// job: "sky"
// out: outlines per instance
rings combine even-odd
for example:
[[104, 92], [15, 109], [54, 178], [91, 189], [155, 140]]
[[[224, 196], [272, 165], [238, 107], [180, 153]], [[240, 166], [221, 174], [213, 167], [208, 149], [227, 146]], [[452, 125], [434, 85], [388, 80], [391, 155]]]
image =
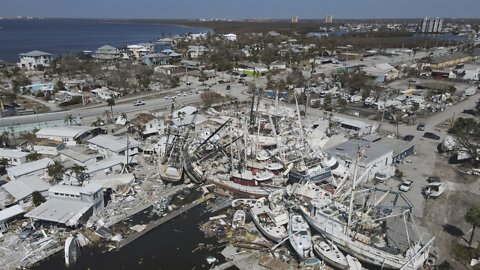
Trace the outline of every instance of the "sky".
[[322, 18], [326, 15], [331, 15], [335, 18], [419, 18], [428, 16], [433, 17], [464, 18], [479, 18], [480, 0], [0, 0], [0, 16], [66, 17], [83, 18], [138, 18], [173, 19], [224, 18], [233, 19], [260, 18], [287, 19], [294, 15], [298, 15], [299, 19], [306, 18], [313, 19]]

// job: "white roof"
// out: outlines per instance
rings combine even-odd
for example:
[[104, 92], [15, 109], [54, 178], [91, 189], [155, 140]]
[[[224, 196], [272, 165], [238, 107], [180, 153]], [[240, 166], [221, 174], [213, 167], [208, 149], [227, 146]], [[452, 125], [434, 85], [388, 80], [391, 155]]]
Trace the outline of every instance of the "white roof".
[[94, 129], [94, 127], [78, 126], [67, 126], [63, 127], [53, 127], [43, 128], [39, 130], [36, 134], [37, 137], [40, 136], [66, 137], [75, 138], [79, 136], [84, 133]]
[[17, 177], [31, 173], [37, 171], [47, 168], [49, 165], [55, 163], [49, 158], [44, 158], [39, 160], [31, 162], [8, 168], [7, 167], [7, 172], [12, 175], [16, 177]]
[[[88, 140], [89, 143], [105, 149], [107, 149], [113, 152], [119, 152], [123, 151], [127, 149], [127, 138], [125, 137], [121, 137], [109, 135], [100, 135]], [[140, 141], [139, 143], [136, 139], [128, 138], [128, 144], [129, 148], [132, 148], [140, 146]]]
[[26, 214], [25, 213], [25, 217], [42, 220], [60, 223], [64, 224], [68, 226], [74, 226], [78, 224], [81, 217], [91, 208], [93, 204], [84, 202], [77, 200], [73, 200], [52, 198], [47, 201]]
[[115, 189], [117, 186], [131, 183], [135, 180], [135, 176], [132, 174], [116, 174], [118, 175], [113, 175], [98, 177], [90, 179], [90, 183], [94, 183], [100, 185], [104, 188], [110, 188]]
[[374, 66], [385, 71], [391, 70], [395, 68], [388, 63], [380, 63], [382, 64], [378, 64]]
[[[87, 165], [87, 168], [85, 172], [89, 174], [95, 172], [102, 170], [108, 169], [112, 167], [120, 164], [125, 163], [121, 158], [110, 158], [112, 159], [107, 159], [96, 163]], [[126, 161], [126, 158], [124, 158], [122, 159]]]
[[19, 205], [15, 205], [8, 208], [6, 208], [0, 211], [0, 221], [5, 221], [20, 214], [24, 213], [24, 211]]
[[35, 57], [44, 56], [51, 56], [51, 54], [44, 52], [36, 50], [33, 50], [35, 51], [31, 51], [26, 53], [20, 53], [19, 56]]
[[0, 157], [11, 158], [21, 158], [25, 157], [30, 153], [19, 151], [20, 150], [3, 149], [0, 148]]
[[97, 192], [103, 188], [99, 185], [94, 183], [90, 183], [85, 186], [76, 186], [60, 184], [54, 186], [49, 189], [50, 194], [51, 193], [57, 193], [72, 194], [76, 195], [85, 194], [91, 194]]
[[173, 113], [173, 117], [178, 117], [178, 113], [180, 112], [184, 112], [187, 115], [191, 115], [197, 112], [198, 111], [197, 107], [191, 106], [186, 106], [184, 107], [174, 111]]
[[341, 122], [340, 123], [356, 127], [363, 128], [371, 127], [371, 124], [369, 124], [365, 122], [353, 119], [336, 116], [334, 118], [335, 121]]
[[38, 192], [47, 191], [51, 187], [48, 183], [37, 176], [23, 176], [17, 180], [13, 180], [7, 183], [2, 186], [8, 193], [14, 197], [16, 201], [18, 201], [30, 196], [33, 192], [38, 191]]

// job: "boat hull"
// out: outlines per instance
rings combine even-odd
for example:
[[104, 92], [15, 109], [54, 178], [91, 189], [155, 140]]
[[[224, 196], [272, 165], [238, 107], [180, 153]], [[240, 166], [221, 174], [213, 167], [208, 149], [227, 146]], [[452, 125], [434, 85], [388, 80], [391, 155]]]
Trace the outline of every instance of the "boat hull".
[[235, 183], [232, 181], [228, 181], [212, 178], [207, 180], [218, 186], [231, 191], [234, 193], [241, 195], [245, 195], [252, 198], [259, 198], [266, 197], [276, 190], [281, 189], [276, 187], [256, 186], [246, 186]]
[[426, 260], [428, 256], [428, 250], [417, 256], [419, 257], [414, 264], [410, 263], [408, 259], [400, 255], [394, 255], [392, 254], [358, 241], [354, 241], [348, 236], [343, 233], [344, 226], [325, 216], [321, 221], [314, 218], [302, 207], [300, 207], [301, 212], [312, 228], [319, 233], [333, 242], [339, 249], [363, 262], [388, 269], [399, 269], [406, 265], [404, 269], [410, 269], [415, 270], [420, 268]]
[[266, 237], [272, 241], [278, 243], [283, 240], [284, 237], [286, 237], [286, 235], [282, 237], [278, 237], [271, 234], [267, 232], [263, 226], [259, 221], [255, 214], [250, 210], [250, 214], [254, 223], [261, 233]]

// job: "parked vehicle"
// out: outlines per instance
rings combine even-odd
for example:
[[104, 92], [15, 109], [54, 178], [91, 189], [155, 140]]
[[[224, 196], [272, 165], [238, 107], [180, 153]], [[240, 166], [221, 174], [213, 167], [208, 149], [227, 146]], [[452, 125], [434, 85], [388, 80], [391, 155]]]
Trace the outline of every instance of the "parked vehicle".
[[417, 127], [417, 130], [422, 131], [426, 130], [425, 129], [425, 123], [419, 123]]
[[432, 183], [441, 182], [440, 178], [435, 176], [431, 176], [427, 178], [427, 182], [430, 183]]
[[439, 140], [440, 138], [441, 137], [435, 134], [436, 133], [429, 132], [425, 132], [423, 136], [423, 137], [435, 140]]
[[375, 181], [383, 183], [384, 182], [388, 179], [386, 174], [382, 173], [376, 173], [375, 176]]
[[406, 180], [402, 182], [399, 187], [399, 190], [405, 192], [409, 191], [412, 187], [413, 185], [413, 181], [411, 180]]
[[145, 102], [142, 100], [137, 100], [134, 104], [134, 106], [140, 106], [145, 105]]
[[466, 109], [461, 113], [473, 115], [474, 116], [478, 115], [478, 114], [477, 110], [471, 109]]
[[424, 188], [423, 192], [426, 197], [431, 197], [436, 198], [440, 196], [445, 192], [446, 188], [446, 183], [444, 182], [435, 182], [429, 184]]
[[414, 135], [407, 135], [403, 137], [403, 140], [406, 141], [412, 141], [414, 139]]
[[226, 87], [226, 90], [230, 90], [231, 88], [230, 84], [229, 86], [228, 84]]

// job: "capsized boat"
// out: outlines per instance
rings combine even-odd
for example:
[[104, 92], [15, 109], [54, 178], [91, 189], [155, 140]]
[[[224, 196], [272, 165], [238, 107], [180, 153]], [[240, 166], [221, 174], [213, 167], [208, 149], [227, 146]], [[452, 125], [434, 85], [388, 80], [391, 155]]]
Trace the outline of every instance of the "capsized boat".
[[250, 213], [253, 220], [255, 224], [259, 231], [269, 239], [273, 241], [278, 243], [287, 236], [287, 231], [283, 225], [276, 224], [273, 218], [272, 219], [273, 214], [267, 205], [256, 205], [250, 209]]
[[362, 265], [358, 259], [347, 254], [346, 259], [348, 263], [348, 270], [363, 270]]
[[81, 250], [80, 244], [76, 237], [72, 236], [70, 236], [66, 239], [65, 243], [64, 250], [65, 263], [67, 267], [74, 264], [80, 255], [81, 252], [80, 248]]
[[314, 235], [312, 238], [313, 245], [315, 254], [323, 260], [327, 264], [332, 267], [336, 269], [348, 269], [349, 267], [347, 260], [344, 254], [340, 252], [336, 246], [332, 243], [319, 235]]
[[232, 228], [236, 228], [241, 227], [245, 224], [246, 215], [245, 211], [240, 209], [241, 210], [237, 210], [234, 214], [232, 222]]
[[312, 239], [309, 227], [302, 215], [297, 213], [290, 213], [290, 215], [288, 227], [289, 241], [291, 245], [302, 261], [311, 257], [313, 257]]

